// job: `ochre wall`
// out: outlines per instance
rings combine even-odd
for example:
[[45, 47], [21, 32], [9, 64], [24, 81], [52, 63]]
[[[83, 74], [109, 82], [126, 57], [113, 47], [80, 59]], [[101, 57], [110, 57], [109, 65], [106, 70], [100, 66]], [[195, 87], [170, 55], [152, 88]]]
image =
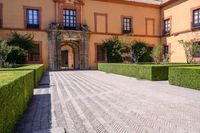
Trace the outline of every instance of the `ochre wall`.
[[[34, 41], [42, 43], [41, 44], [42, 49], [41, 53], [41, 57], [42, 55], [41, 60], [42, 58], [41, 62], [41, 63], [45, 64], [46, 69], [48, 66], [48, 36], [46, 32], [40, 31], [35, 32], [31, 31], [24, 31], [20, 30], [16, 32], [19, 33], [23, 35], [24, 34], [29, 33], [34, 34]], [[12, 30], [4, 30], [0, 29], [0, 40], [7, 39], [10, 37], [11, 31]]]
[[[90, 0], [84, 0], [85, 4], [83, 7], [82, 21], [88, 25], [91, 32], [89, 48], [89, 57], [90, 67], [95, 70], [97, 64], [96, 59], [96, 44], [101, 44], [104, 40], [113, 36], [117, 36], [121, 39], [127, 42], [130, 42], [135, 39], [147, 42], [150, 46], [157, 45], [160, 41], [160, 9], [158, 8], [153, 8], [138, 6], [129, 5], [112, 3], [106, 2], [102, 2]], [[133, 30], [133, 34], [131, 35], [122, 35], [122, 24], [121, 20], [122, 16], [125, 16], [132, 17], [133, 25], [132, 23]], [[96, 31], [95, 28], [95, 15], [96, 17]], [[147, 22], [147, 27], [146, 25]]]
[[[186, 62], [186, 60], [183, 46], [177, 42], [179, 41], [177, 40], [183, 40], [200, 39], [200, 33], [198, 29], [197, 30], [193, 30], [191, 29], [192, 15], [192, 9], [197, 7], [200, 8], [200, 1], [198, 0], [179, 0], [179, 1], [172, 4], [168, 6], [161, 9], [161, 20], [171, 17], [171, 27], [172, 25], [171, 34], [168, 36], [163, 36], [162, 38], [162, 42], [170, 46], [170, 48], [172, 53], [171, 58], [171, 62]], [[163, 29], [163, 24], [161, 25], [162, 29]]]
[[41, 8], [41, 29], [45, 29], [47, 28], [49, 23], [53, 22], [55, 19], [55, 15], [54, 4], [53, 0], [1, 0], [0, 3], [3, 3], [3, 27], [6, 28], [25, 28], [24, 25], [24, 18], [25, 20], [24, 11], [24, 6], [31, 7], [37, 7]]
[[[81, 9], [81, 22], [88, 25], [91, 33], [89, 44], [89, 56], [90, 68], [94, 69], [96, 68], [96, 64], [95, 60], [96, 56], [96, 49], [95, 44], [101, 44], [103, 40], [104, 40], [113, 36], [118, 36], [122, 39], [126, 41], [130, 42], [134, 39], [138, 39], [146, 42], [150, 45], [154, 45], [160, 42], [160, 8], [154, 8], [139, 6], [112, 3], [108, 3], [90, 0], [84, 0], [84, 4]], [[0, 37], [3, 39], [7, 38], [7, 33], [10, 33], [9, 29], [14, 29], [23, 34], [26, 33], [33, 32], [28, 30], [26, 31], [24, 23], [24, 6], [37, 7], [41, 8], [41, 29], [37, 31], [34, 31], [35, 35], [34, 41], [42, 41], [42, 62], [48, 67], [48, 37], [45, 31], [50, 23], [56, 20], [60, 23], [59, 13], [60, 13], [59, 9], [61, 8], [58, 3], [56, 4], [51, 0], [19, 0], [15, 1], [11, 0], [0, 0], [0, 3], [3, 3], [3, 30], [1, 30]], [[133, 35], [129, 36], [122, 36], [121, 31], [122, 26], [121, 19], [122, 16], [128, 16], [133, 18]], [[95, 13], [96, 15], [96, 31], [95, 28]], [[68, 2], [68, 0], [65, 1]]]

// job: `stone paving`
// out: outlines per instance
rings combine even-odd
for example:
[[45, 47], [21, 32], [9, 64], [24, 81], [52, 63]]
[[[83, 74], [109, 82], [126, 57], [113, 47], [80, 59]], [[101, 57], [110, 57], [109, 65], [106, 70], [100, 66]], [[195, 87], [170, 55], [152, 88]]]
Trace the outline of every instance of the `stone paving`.
[[169, 85], [168, 82], [163, 81], [161, 82], [154, 82], [143, 80], [139, 80], [132, 78], [96, 71], [59, 71], [57, 72], [50, 72], [44, 76], [43, 80], [38, 88], [35, 89], [33, 98], [28, 108], [25, 112], [23, 118], [18, 123], [15, 130], [15, 133], [200, 133], [200, 92], [198, 91]]

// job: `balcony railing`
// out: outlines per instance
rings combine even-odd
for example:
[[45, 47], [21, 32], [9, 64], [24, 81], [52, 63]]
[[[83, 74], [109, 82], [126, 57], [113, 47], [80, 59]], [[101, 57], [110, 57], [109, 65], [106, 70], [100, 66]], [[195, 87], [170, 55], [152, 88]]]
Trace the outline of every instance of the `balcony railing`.
[[74, 26], [65, 26], [62, 22], [58, 23], [53, 22], [50, 24], [49, 25], [48, 29], [52, 29], [63, 30], [75, 30], [84, 31], [88, 31], [88, 26], [86, 24], [76, 23], [76, 25]]

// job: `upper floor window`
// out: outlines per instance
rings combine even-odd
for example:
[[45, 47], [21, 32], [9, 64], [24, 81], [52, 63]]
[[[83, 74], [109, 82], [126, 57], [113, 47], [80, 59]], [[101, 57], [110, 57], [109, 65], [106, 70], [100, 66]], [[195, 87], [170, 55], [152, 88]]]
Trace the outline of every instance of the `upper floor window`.
[[64, 29], [72, 30], [76, 30], [77, 22], [76, 13], [77, 15], [76, 10], [69, 9], [65, 9], [64, 11], [63, 9], [63, 18], [64, 22], [63, 23]]
[[26, 27], [28, 28], [35, 29], [39, 29], [40, 27], [40, 14], [39, 9], [26, 9]]
[[193, 27], [195, 27], [200, 26], [200, 9], [197, 9], [193, 11]]
[[97, 58], [96, 56], [97, 60], [96, 58], [97, 62], [105, 62], [106, 60], [106, 53], [104, 47], [103, 49], [103, 45], [98, 45], [96, 46], [96, 50], [97, 54], [96, 52]]
[[170, 19], [166, 19], [165, 21], [164, 19], [164, 34], [169, 34], [171, 30], [171, 20]]
[[128, 17], [130, 18], [126, 17], [124, 17], [122, 21], [123, 23], [123, 30], [122, 28], [123, 31], [121, 32], [126, 33], [131, 33], [132, 31], [132, 18]]

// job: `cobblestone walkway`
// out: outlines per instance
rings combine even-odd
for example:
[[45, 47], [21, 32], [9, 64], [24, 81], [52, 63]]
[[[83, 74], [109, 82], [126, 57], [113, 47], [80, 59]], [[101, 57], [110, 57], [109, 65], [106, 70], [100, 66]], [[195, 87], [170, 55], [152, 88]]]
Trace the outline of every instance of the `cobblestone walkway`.
[[[49, 75], [45, 75], [40, 87], [34, 90], [34, 96], [29, 106], [20, 122], [17, 125], [15, 132], [18, 133], [148, 133], [200, 133], [200, 91], [193, 90], [169, 85], [168, 82], [153, 82], [126, 77], [112, 74], [108, 74], [97, 71], [60, 71], [58, 72], [50, 72]], [[50, 85], [46, 84], [50, 81]]]

